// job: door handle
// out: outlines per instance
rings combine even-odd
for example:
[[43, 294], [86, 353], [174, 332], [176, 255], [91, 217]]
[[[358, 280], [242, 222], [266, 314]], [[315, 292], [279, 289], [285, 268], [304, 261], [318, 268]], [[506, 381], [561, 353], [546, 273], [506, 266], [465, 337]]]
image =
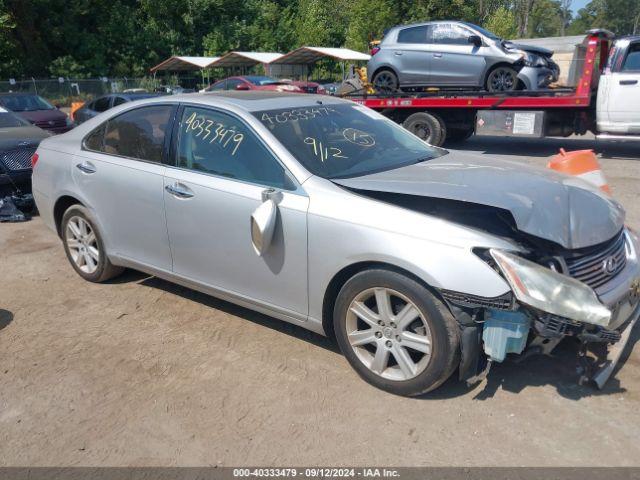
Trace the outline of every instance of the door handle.
[[165, 190], [169, 193], [179, 198], [190, 198], [194, 196], [193, 192], [185, 186], [179, 183], [176, 183], [172, 185], [166, 185]]
[[84, 162], [76, 165], [76, 169], [77, 168], [84, 173], [88, 174], [92, 174], [96, 172], [96, 169], [94, 165], [89, 162]]
[[621, 85], [634, 85], [638, 83], [638, 80], [620, 80], [619, 83]]
[[434, 53], [433, 56], [437, 58], [440, 58], [444, 55], [441, 53]]
[[400, 56], [404, 53], [401, 51], [396, 51], [393, 53], [397, 56]]

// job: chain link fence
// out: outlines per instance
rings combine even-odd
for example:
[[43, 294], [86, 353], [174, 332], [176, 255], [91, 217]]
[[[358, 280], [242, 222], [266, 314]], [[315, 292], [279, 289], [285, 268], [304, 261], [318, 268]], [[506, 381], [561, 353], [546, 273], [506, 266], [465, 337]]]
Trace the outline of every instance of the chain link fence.
[[9, 92], [32, 93], [42, 96], [55, 105], [66, 106], [75, 101], [86, 101], [105, 94], [111, 93], [122, 92], [133, 89], [142, 89], [152, 93], [163, 84], [175, 85], [179, 83], [180, 85], [195, 83], [195, 79], [187, 78], [181, 78], [179, 82], [177, 78], [170, 78], [164, 79], [148, 77], [136, 78], [108, 78], [72, 79], [59, 77], [51, 79], [40, 79], [0, 80], [0, 92]]

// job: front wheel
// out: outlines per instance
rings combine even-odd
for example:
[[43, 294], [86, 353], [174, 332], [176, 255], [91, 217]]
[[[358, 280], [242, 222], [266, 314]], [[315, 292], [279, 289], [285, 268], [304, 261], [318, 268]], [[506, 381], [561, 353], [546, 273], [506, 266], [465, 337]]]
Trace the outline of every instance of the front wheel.
[[454, 372], [459, 360], [459, 344], [457, 323], [445, 306], [424, 286], [411, 278], [390, 270], [376, 269], [361, 272], [352, 277], [341, 289], [334, 310], [334, 327], [338, 343], [343, 353], [351, 365], [364, 380], [381, 389], [403, 396], [415, 396], [437, 388]]
[[486, 89], [490, 92], [498, 92], [513, 91], [517, 89], [518, 84], [517, 71], [511, 67], [505, 66], [501, 66], [496, 68], [488, 75], [486, 83]]

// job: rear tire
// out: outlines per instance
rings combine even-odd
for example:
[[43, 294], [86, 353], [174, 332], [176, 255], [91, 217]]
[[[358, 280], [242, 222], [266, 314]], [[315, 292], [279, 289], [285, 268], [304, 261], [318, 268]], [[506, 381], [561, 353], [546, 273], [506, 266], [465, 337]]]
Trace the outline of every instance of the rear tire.
[[98, 283], [106, 281], [119, 275], [124, 271], [123, 267], [115, 266], [111, 263], [107, 255], [101, 235], [97, 227], [97, 223], [89, 210], [82, 205], [76, 204], [69, 207], [62, 216], [61, 227], [62, 239], [66, 255], [74, 270], [85, 280]]
[[391, 70], [387, 69], [384, 69], [377, 72], [372, 79], [372, 83], [376, 91], [387, 94], [394, 93], [399, 89], [399, 83], [397, 75]]
[[403, 127], [431, 145], [440, 146], [443, 144], [447, 134], [444, 121], [437, 115], [426, 112], [418, 112], [408, 116], [403, 123]]
[[410, 396], [420, 395], [436, 388], [448, 379], [459, 364], [459, 339], [457, 322], [444, 304], [419, 282], [400, 273], [383, 269], [373, 269], [360, 272], [347, 281], [340, 291], [334, 309], [334, 328], [339, 346], [350, 364], [364, 380], [380, 389], [399, 395]]

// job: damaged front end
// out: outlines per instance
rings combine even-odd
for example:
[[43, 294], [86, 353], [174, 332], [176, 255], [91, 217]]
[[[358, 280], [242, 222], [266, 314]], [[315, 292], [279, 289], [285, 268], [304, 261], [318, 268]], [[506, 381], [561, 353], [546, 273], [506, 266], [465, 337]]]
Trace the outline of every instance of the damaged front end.
[[[636, 236], [626, 228], [612, 240], [583, 252], [567, 252], [563, 255], [541, 256], [532, 251], [522, 254], [492, 249], [478, 249], [475, 253], [499, 273], [511, 287], [511, 292], [498, 298], [487, 299], [449, 291], [440, 291], [461, 325], [461, 352], [460, 379], [473, 383], [485, 377], [492, 363], [504, 361], [508, 353], [526, 356], [537, 354], [549, 354], [562, 339], [571, 336], [580, 342], [578, 370], [581, 384], [592, 380], [601, 389], [612, 373], [629, 338], [630, 333], [640, 314], [640, 272], [637, 255], [639, 242]], [[590, 361], [585, 354], [589, 347], [595, 344], [604, 345], [604, 357]]]

